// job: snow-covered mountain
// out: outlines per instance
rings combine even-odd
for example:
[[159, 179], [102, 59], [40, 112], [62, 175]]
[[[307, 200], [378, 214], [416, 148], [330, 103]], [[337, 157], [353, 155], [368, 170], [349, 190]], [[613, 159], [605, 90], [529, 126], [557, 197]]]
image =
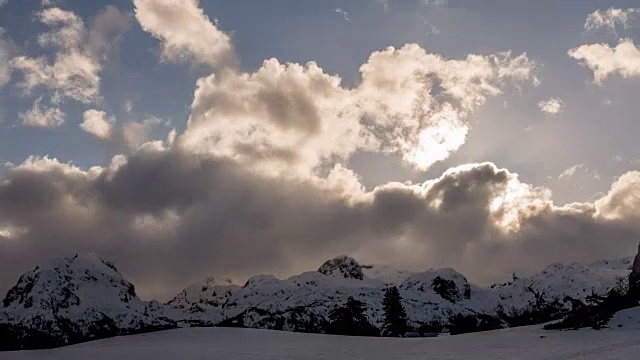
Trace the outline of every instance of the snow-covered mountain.
[[382, 321], [382, 299], [385, 288], [393, 284], [399, 288], [409, 320], [414, 327], [435, 323], [446, 324], [455, 315], [473, 315], [484, 314], [500, 318], [513, 319], [515, 325], [525, 321], [533, 321], [543, 312], [568, 310], [571, 306], [570, 299], [583, 301], [592, 294], [603, 295], [629, 274], [630, 260], [602, 261], [591, 264], [552, 264], [541, 272], [528, 277], [515, 278], [510, 282], [485, 288], [470, 284], [463, 275], [452, 269], [432, 269], [421, 272], [400, 271], [385, 265], [361, 265], [352, 257], [340, 256], [323, 263], [317, 271], [307, 272], [282, 280], [269, 275], [260, 275], [250, 278], [243, 286], [214, 282], [208, 285], [198, 284], [190, 286], [167, 304], [172, 308], [180, 311], [183, 320], [216, 324], [225, 319], [220, 325], [312, 332], [321, 332], [331, 309], [344, 304], [349, 296], [367, 304], [367, 314], [373, 325], [380, 326]]
[[603, 295], [629, 276], [631, 260], [602, 261], [591, 264], [553, 264], [537, 274], [526, 277], [514, 277], [512, 281], [483, 288], [469, 283], [465, 276], [452, 269], [431, 269], [420, 272], [402, 271], [386, 265], [361, 265], [351, 257], [341, 256], [328, 260], [317, 269], [282, 280], [270, 275], [255, 275], [242, 286], [227, 280], [210, 278], [189, 286], [164, 305], [156, 301], [144, 302], [136, 296], [133, 285], [126, 281], [113, 265], [91, 254], [53, 260], [21, 276], [16, 286], [9, 290], [0, 310], [0, 348], [56, 346], [98, 338], [173, 327], [179, 324], [232, 326], [308, 332], [324, 332], [331, 310], [342, 305], [351, 297], [366, 303], [369, 321], [380, 328], [382, 321], [382, 300], [385, 289], [393, 284], [399, 288], [410, 324], [416, 328], [448, 326], [456, 316], [496, 319], [503, 326], [515, 326], [544, 321], [554, 314], [569, 310], [575, 300], [583, 301], [592, 294]]
[[[52, 344], [65, 344], [105, 337], [175, 327], [174, 321], [156, 316], [162, 313], [137, 297], [134, 286], [125, 279], [111, 263], [102, 260], [94, 254], [76, 256], [69, 258], [56, 258], [21, 276], [16, 285], [8, 291], [0, 310], [0, 323], [6, 332], [8, 328], [19, 339], [2, 340], [15, 342], [13, 347], [40, 346], [36, 344], [26, 345], [20, 343], [20, 338], [29, 338], [24, 332], [35, 332], [42, 337], [47, 337], [44, 342]], [[3, 344], [7, 347], [12, 344]]]

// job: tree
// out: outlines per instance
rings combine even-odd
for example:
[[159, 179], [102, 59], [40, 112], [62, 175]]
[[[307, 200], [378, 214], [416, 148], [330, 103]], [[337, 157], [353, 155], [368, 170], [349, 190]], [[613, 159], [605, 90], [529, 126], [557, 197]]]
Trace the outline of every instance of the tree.
[[401, 302], [402, 299], [397, 287], [393, 286], [385, 290], [383, 301], [384, 320], [383, 325], [382, 334], [383, 336], [394, 337], [403, 336], [407, 330], [407, 316], [404, 308]]
[[366, 310], [366, 306], [363, 302], [356, 300], [352, 297], [349, 297], [345, 305], [336, 308], [331, 311], [329, 315], [330, 324], [327, 333], [338, 335], [363, 336], [378, 336], [378, 331], [368, 320], [365, 314]]

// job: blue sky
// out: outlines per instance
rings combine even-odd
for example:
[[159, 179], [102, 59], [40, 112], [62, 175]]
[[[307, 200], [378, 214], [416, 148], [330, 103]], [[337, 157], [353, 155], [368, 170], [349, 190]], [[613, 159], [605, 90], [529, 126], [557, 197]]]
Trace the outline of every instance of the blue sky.
[[[107, 191], [93, 182], [92, 166], [111, 184], [107, 171], [117, 171], [120, 159], [139, 160], [142, 174], [148, 150], [140, 150], [144, 143], [161, 140], [163, 152], [232, 163], [266, 182], [241, 190], [243, 200], [221, 199], [232, 213], [274, 178], [294, 187], [301, 183], [325, 184], [309, 192], [325, 200], [325, 185], [351, 201], [371, 201], [372, 196], [409, 182], [434, 190], [437, 182], [482, 168], [480, 162], [508, 172], [510, 180], [491, 189], [510, 188], [501, 197], [523, 208], [539, 208], [541, 200], [554, 215], [565, 220], [567, 211], [594, 226], [603, 226], [600, 219], [619, 219], [633, 201], [619, 200], [626, 205], [612, 205], [617, 190], [633, 199], [638, 188], [619, 190], [613, 184], [629, 184], [640, 164], [638, 92], [640, 88], [640, 59], [635, 52], [640, 41], [640, 13], [638, 1], [590, 1], [355, 0], [297, 1], [226, 0], [92, 1], [69, 0], [5, 0], [0, 7], [0, 77], [6, 68], [4, 85], [0, 80], [0, 164], [0, 219], [0, 234], [27, 234], [21, 248], [12, 254], [31, 254], [31, 264], [46, 256], [38, 231], [72, 239], [71, 244], [55, 243], [47, 253], [101, 250], [111, 256], [115, 248], [78, 239], [99, 228], [54, 230], [14, 212], [8, 204], [21, 198], [19, 193], [35, 183], [14, 189], [26, 171], [63, 172], [75, 163], [90, 183], [81, 188]], [[64, 54], [76, 54], [97, 68], [97, 95], [83, 100], [63, 81], [47, 85], [42, 82], [25, 91], [26, 62], [40, 58], [50, 63]], [[325, 253], [352, 251], [374, 261], [382, 256], [350, 243], [361, 232], [344, 224], [344, 233], [333, 235], [338, 243], [322, 249]], [[175, 277], [194, 279], [213, 271], [240, 278], [256, 268], [200, 266], [197, 270], [173, 269]], [[256, 229], [279, 229], [292, 236], [296, 230], [261, 213], [252, 213], [247, 237], [261, 238]], [[286, 273], [316, 258], [307, 254], [295, 260], [280, 254], [278, 263], [265, 261], [259, 270]], [[425, 93], [411, 91], [414, 79], [399, 72], [408, 64], [437, 80]], [[162, 217], [171, 212], [179, 224], [188, 217], [205, 219], [194, 202], [184, 210], [182, 201], [163, 206]], [[361, 66], [374, 64], [375, 53], [383, 64], [370, 71], [370, 76], [398, 80], [396, 94], [381, 81], [363, 82]], [[455, 231], [432, 229], [428, 251], [441, 250]], [[415, 115], [417, 110], [396, 105], [414, 95], [432, 106], [423, 117]], [[292, 77], [269, 83], [278, 66], [264, 62], [275, 57], [280, 65], [292, 62]], [[147, 294], [165, 294], [153, 281], [123, 258], [126, 270], [148, 282]], [[71, 199], [79, 196], [67, 180], [48, 178], [43, 184], [61, 184]], [[417, 259], [385, 243], [399, 262], [418, 263]], [[189, 231], [164, 240], [167, 245], [192, 235], [198, 245], [206, 242]], [[222, 180], [202, 174], [203, 195]], [[626, 238], [606, 256], [622, 254], [636, 239]], [[603, 245], [594, 240], [593, 251], [568, 260], [594, 259]], [[50, 108], [48, 124], [36, 122], [44, 117], [28, 116], [37, 104], [43, 114]], [[625, 43], [630, 51], [604, 55], [596, 52]], [[424, 236], [417, 217], [405, 239]], [[313, 87], [332, 76], [342, 84], [328, 88]], [[486, 254], [497, 245], [479, 249], [467, 244], [467, 254]], [[504, 235], [510, 244], [528, 237], [517, 231]], [[506, 265], [482, 278], [484, 282], [517, 265]], [[597, 82], [595, 78], [598, 66], [615, 66]], [[518, 210], [518, 230], [533, 217]], [[546, 261], [548, 253], [540, 253], [541, 260], [525, 266], [528, 270]], [[322, 69], [320, 76], [304, 64], [313, 61]], [[145, 184], [162, 194], [177, 189]], [[289, 195], [281, 194], [280, 200], [292, 208], [309, 205], [289, 204]], [[492, 210], [503, 222], [512, 212]], [[222, 231], [232, 243], [237, 229]], [[312, 72], [325, 80], [305, 83]], [[144, 237], [133, 228], [130, 233], [108, 235]], [[78, 28], [67, 40], [59, 31]], [[223, 60], [210, 55], [225, 46]], [[131, 214], [136, 217], [161, 215], [144, 211]], [[431, 131], [444, 133], [446, 141], [439, 142]], [[92, 212], [109, 206], [91, 202]], [[473, 270], [473, 263], [462, 261], [456, 265]], [[576, 202], [583, 212], [562, 206]], [[178, 178], [168, 184], [184, 191]], [[531, 225], [538, 237], [548, 233]], [[220, 250], [207, 242], [206, 248], [203, 252]], [[429, 266], [448, 264], [424, 259]], [[472, 61], [473, 56], [487, 63], [481, 66]], [[133, 178], [131, 184], [143, 184], [143, 179]], [[248, 128], [233, 128], [248, 120]], [[57, 160], [44, 166], [44, 157]], [[261, 73], [266, 84], [256, 84]], [[484, 209], [495, 206], [495, 196]], [[583, 52], [570, 57], [573, 48]], [[630, 230], [622, 226], [615, 234]], [[166, 13], [164, 5], [175, 7]], [[589, 25], [587, 19], [601, 19]], [[463, 94], [453, 92], [459, 85]]]

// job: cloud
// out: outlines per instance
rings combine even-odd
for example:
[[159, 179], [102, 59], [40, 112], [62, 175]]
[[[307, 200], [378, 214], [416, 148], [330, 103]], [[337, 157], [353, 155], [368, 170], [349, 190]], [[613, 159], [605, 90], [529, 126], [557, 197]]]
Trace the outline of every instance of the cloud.
[[89, 46], [94, 57], [100, 60], [103, 64], [116, 57], [119, 45], [126, 33], [130, 30], [132, 21], [131, 17], [127, 14], [121, 11], [114, 6], [108, 5], [100, 11], [90, 24], [87, 37], [87, 45]]
[[348, 12], [347, 12], [341, 8], [335, 8], [334, 11], [335, 12], [343, 17], [345, 21], [350, 22], [349, 16]]
[[150, 140], [150, 133], [153, 127], [157, 126], [163, 123], [163, 121], [156, 117], [152, 117], [139, 121], [133, 121], [123, 124], [119, 129], [119, 136], [126, 147], [130, 149], [135, 149], [142, 145]]
[[[149, 117], [140, 121], [130, 121], [117, 124], [114, 116], [108, 116], [105, 111], [91, 109], [84, 112], [83, 117], [83, 122], [79, 125], [83, 130], [100, 140], [108, 142], [116, 146], [118, 150], [126, 153], [137, 150], [142, 145], [149, 142], [154, 129], [160, 125], [168, 126], [170, 124], [157, 117]], [[174, 128], [167, 136], [166, 143], [172, 145], [177, 135]]]
[[538, 102], [538, 106], [542, 112], [549, 114], [557, 114], [563, 111], [565, 106], [561, 100], [557, 98], [549, 98], [549, 99], [545, 101], [545, 100]]
[[617, 181], [613, 183], [608, 194], [595, 202], [597, 211], [596, 215], [603, 218], [611, 220], [618, 220], [631, 219], [640, 220], [640, 214], [637, 209], [640, 207], [640, 171], [631, 171], [619, 177]]
[[0, 0], [0, 7], [1, 7], [7, 4], [8, 2], [8, 0]]
[[144, 30], [161, 41], [161, 55], [163, 60], [171, 62], [191, 62], [195, 64], [208, 66], [214, 69], [218, 68], [235, 67], [236, 61], [233, 47], [230, 37], [225, 33], [217, 28], [217, 24], [212, 23], [208, 17], [199, 6], [199, 0], [134, 0], [136, 18]]
[[194, 153], [176, 143], [169, 148], [155, 142], [145, 144], [128, 156], [117, 155], [107, 166], [84, 169], [49, 158], [30, 158], [21, 164], [10, 168], [0, 186], [0, 217], [4, 226], [23, 230], [13, 241], [0, 241], [0, 260], [4, 265], [0, 280], [0, 287], [8, 287], [19, 273], [54, 254], [94, 251], [115, 262], [145, 296], [168, 297], [190, 282], [206, 276], [232, 276], [241, 281], [253, 273], [274, 272], [281, 276], [313, 268], [327, 258], [340, 253], [351, 253], [363, 262], [392, 262], [413, 269], [452, 266], [466, 273], [473, 281], [486, 282], [500, 279], [513, 271], [532, 271], [554, 261], [586, 261], [626, 254], [635, 247], [639, 234], [637, 191], [640, 177], [633, 173], [623, 176], [605, 196], [595, 202], [555, 207], [548, 189], [535, 187], [520, 181], [517, 175], [490, 163], [470, 164], [448, 170], [440, 177], [417, 184], [388, 183], [365, 192], [354, 174], [345, 168], [337, 167], [325, 178], [294, 179], [258, 173], [229, 158]]
[[99, 101], [100, 75], [104, 62], [108, 59], [108, 53], [113, 52], [128, 27], [124, 24], [126, 15], [109, 5], [95, 18], [88, 31], [81, 18], [72, 12], [54, 7], [45, 8], [38, 13], [38, 19], [52, 30], [41, 34], [38, 39], [40, 45], [45, 48], [51, 47], [54, 51], [53, 61], [49, 61], [46, 57], [38, 57], [18, 56], [11, 60], [11, 66], [14, 70], [22, 73], [22, 79], [17, 84], [27, 95], [37, 88], [43, 88], [54, 92], [63, 100], [68, 98], [85, 103], [95, 103]]
[[107, 112], [91, 109], [84, 112], [83, 117], [83, 121], [80, 126], [83, 130], [99, 139], [104, 140], [111, 138], [112, 124], [116, 121], [113, 117], [108, 119], [106, 113]]
[[597, 9], [592, 13], [588, 15], [584, 26], [585, 30], [590, 30], [602, 28], [606, 28], [610, 30], [615, 30], [617, 24], [622, 25], [624, 29], [628, 28], [628, 22], [635, 14], [640, 13], [640, 9], [636, 8], [623, 9], [615, 8], [610, 8], [606, 10]]
[[33, 104], [32, 108], [19, 114], [20, 119], [22, 124], [27, 126], [45, 128], [53, 128], [61, 126], [65, 122], [66, 114], [61, 109], [54, 107], [40, 106], [42, 98], [40, 96]]
[[282, 64], [276, 59], [268, 59], [253, 73], [230, 72], [211, 75], [198, 80], [190, 118], [185, 133], [178, 138], [181, 143], [197, 152], [206, 152], [227, 157], [274, 172], [310, 174], [323, 167], [346, 159], [358, 149], [401, 154], [406, 161], [423, 171], [436, 162], [443, 160], [465, 143], [469, 125], [466, 118], [490, 98], [499, 95], [504, 87], [530, 80], [535, 66], [525, 55], [514, 56], [506, 52], [489, 56], [471, 55], [461, 60], [446, 59], [436, 54], [429, 53], [414, 43], [397, 49], [392, 47], [373, 53], [360, 69], [362, 82], [353, 88], [342, 87], [340, 77], [328, 74], [313, 61], [303, 65], [295, 63]]
[[585, 165], [581, 163], [582, 164], [577, 164], [570, 167], [565, 170], [559, 175], [558, 179], [560, 180], [571, 177], [580, 169], [584, 169]]
[[609, 76], [618, 73], [624, 78], [636, 77], [640, 76], [640, 50], [636, 47], [631, 39], [623, 39], [613, 48], [607, 44], [594, 44], [582, 45], [576, 48], [569, 50], [568, 55], [577, 60], [584, 66], [590, 69], [593, 72], [595, 84], [600, 84]]

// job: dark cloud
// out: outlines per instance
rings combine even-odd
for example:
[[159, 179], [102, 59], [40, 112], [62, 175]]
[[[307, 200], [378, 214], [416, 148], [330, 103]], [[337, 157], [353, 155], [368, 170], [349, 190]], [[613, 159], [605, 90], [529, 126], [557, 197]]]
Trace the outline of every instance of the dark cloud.
[[[523, 200], [526, 196], [514, 175], [489, 163], [470, 165], [447, 171], [441, 178], [416, 186], [390, 183], [367, 193], [351, 195], [318, 181], [266, 176], [229, 160], [194, 154], [177, 147], [163, 149], [159, 145], [147, 144], [127, 158], [118, 157], [106, 168], [85, 171], [48, 159], [32, 159], [10, 170], [0, 187], [0, 225], [23, 230], [18, 236], [0, 239], [0, 288], [8, 288], [22, 272], [51, 257], [93, 251], [114, 262], [137, 286], [143, 296], [168, 298], [188, 283], [210, 275], [235, 277], [238, 281], [256, 273], [273, 272], [281, 276], [315, 268], [327, 258], [342, 253], [353, 254], [364, 262], [391, 262], [402, 267], [417, 269], [447, 266], [457, 267], [475, 281], [496, 280], [513, 271], [534, 270], [554, 261], [585, 261], [630, 254], [640, 236], [638, 224], [625, 216], [609, 217], [597, 213], [594, 204], [578, 204], [565, 208], [524, 204], [516, 215], [517, 229], [503, 229], [497, 217], [509, 212], [492, 210], [491, 205], [497, 198], [509, 197], [515, 189]], [[633, 178], [613, 184], [612, 194], [625, 194]], [[620, 201], [617, 195], [608, 201]]]

